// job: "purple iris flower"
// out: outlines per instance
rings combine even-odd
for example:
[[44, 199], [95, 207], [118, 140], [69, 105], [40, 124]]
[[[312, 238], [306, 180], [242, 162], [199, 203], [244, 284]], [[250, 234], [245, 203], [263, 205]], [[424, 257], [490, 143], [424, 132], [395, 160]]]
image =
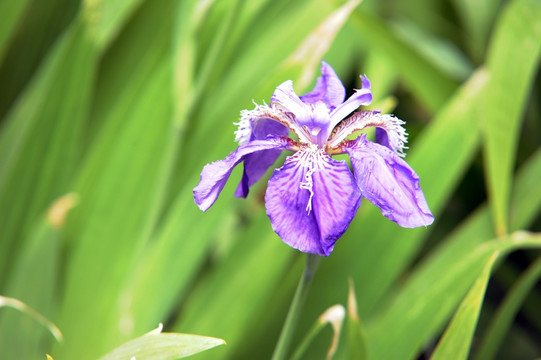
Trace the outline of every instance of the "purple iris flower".
[[[235, 196], [246, 197], [251, 186], [257, 182], [274, 163], [283, 150], [294, 151], [293, 155], [287, 157], [283, 166], [276, 169], [269, 180], [265, 198], [266, 207], [273, 229], [285, 243], [304, 252], [327, 256], [331, 253], [337, 240], [344, 233], [357, 212], [363, 196], [379, 208], [383, 215], [401, 226], [410, 228], [430, 225], [434, 220], [419, 184], [419, 177], [402, 158], [407, 134], [402, 126], [404, 122], [391, 115], [384, 115], [377, 111], [362, 110], [349, 115], [361, 106], [370, 104], [372, 100], [369, 80], [361, 75], [362, 87], [346, 100], [344, 86], [330, 65], [322, 61], [321, 75], [312, 91], [300, 97], [294, 92], [291, 81], [286, 81], [277, 87], [269, 105], [256, 105], [255, 109], [242, 111], [236, 137], [239, 147], [224, 159], [206, 165], [202, 170], [200, 183], [194, 188], [195, 203], [204, 211], [210, 208], [218, 197], [235, 166], [244, 161], [244, 171]], [[353, 140], [347, 139], [353, 134], [368, 127], [375, 127], [375, 142], [369, 141], [364, 133]], [[334, 160], [331, 155], [348, 154], [353, 172], [345, 161]], [[291, 130], [298, 140], [288, 137]]]

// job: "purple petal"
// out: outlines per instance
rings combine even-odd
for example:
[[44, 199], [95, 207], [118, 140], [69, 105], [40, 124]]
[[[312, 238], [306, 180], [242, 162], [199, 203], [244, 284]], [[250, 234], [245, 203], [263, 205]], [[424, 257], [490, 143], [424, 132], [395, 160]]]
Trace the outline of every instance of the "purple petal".
[[249, 192], [249, 188], [255, 184], [275, 162], [283, 150], [272, 150], [263, 150], [246, 156], [244, 162], [244, 169], [241, 181], [240, 182], [235, 193], [235, 197], [241, 197], [246, 198]]
[[213, 205], [226, 183], [234, 167], [246, 158], [246, 156], [256, 152], [274, 149], [288, 149], [292, 147], [291, 140], [281, 137], [270, 137], [264, 140], [256, 140], [241, 145], [233, 152], [223, 160], [216, 161], [205, 166], [201, 173], [201, 178], [199, 184], [193, 189], [195, 203], [199, 206], [201, 210], [205, 211]]
[[237, 131], [235, 131], [236, 138], [235, 139], [240, 145], [256, 139], [265, 139], [268, 135], [277, 136], [287, 136], [289, 132], [290, 121], [291, 121], [290, 117], [280, 109], [278, 109], [274, 106], [264, 105], [256, 105], [255, 109], [251, 110], [245, 110], [241, 111], [241, 118], [239, 122], [235, 123], [238, 127]]
[[276, 170], [269, 181], [265, 199], [267, 212], [274, 230], [285, 243], [301, 251], [326, 256], [331, 253], [338, 238], [344, 233], [359, 207], [361, 200], [360, 192], [348, 167], [344, 161], [336, 161], [321, 150], [303, 150], [288, 158], [282, 168]]
[[332, 67], [322, 60], [321, 73], [323, 74], [318, 78], [314, 88], [311, 92], [299, 97], [303, 102], [313, 104], [319, 101], [324, 102], [331, 110], [342, 104], [345, 98], [345, 90], [343, 84], [336, 74]]
[[344, 103], [339, 106], [331, 113], [330, 118], [331, 129], [335, 127], [337, 124], [362, 105], [369, 105], [372, 100], [372, 94], [370, 90], [371, 86], [369, 80], [365, 77], [361, 76], [362, 83], [362, 87], [360, 90], [356, 90], [354, 94], [347, 99]]
[[[235, 197], [246, 197], [249, 192], [249, 188], [257, 182], [274, 163], [280, 155], [282, 150], [272, 149], [274, 150], [263, 150], [245, 156], [243, 176], [235, 193]], [[265, 139], [268, 135], [279, 136], [287, 136], [289, 132], [288, 128], [272, 119], [260, 118], [253, 120], [252, 133], [249, 141]]]
[[293, 113], [297, 119], [307, 120], [310, 116], [310, 108], [298, 97], [293, 88], [293, 83], [291, 80], [287, 80], [278, 86], [275, 90], [271, 98], [272, 102], [277, 102], [279, 103]]
[[329, 128], [330, 121], [329, 114], [330, 110], [326, 103], [320, 102], [313, 104], [305, 104], [295, 93], [292, 86], [292, 82], [288, 80], [277, 87], [271, 99], [280, 104], [294, 115], [294, 122], [291, 122], [291, 130], [295, 132], [299, 138], [299, 141], [306, 144], [309, 143], [322, 144], [326, 141], [331, 128]]
[[433, 222], [434, 218], [429, 209], [419, 183], [419, 177], [409, 165], [393, 151], [384, 146], [370, 142], [364, 134], [355, 140], [347, 143], [345, 149], [349, 155], [357, 183], [364, 197], [381, 209], [382, 214], [402, 227], [410, 228], [429, 225]]

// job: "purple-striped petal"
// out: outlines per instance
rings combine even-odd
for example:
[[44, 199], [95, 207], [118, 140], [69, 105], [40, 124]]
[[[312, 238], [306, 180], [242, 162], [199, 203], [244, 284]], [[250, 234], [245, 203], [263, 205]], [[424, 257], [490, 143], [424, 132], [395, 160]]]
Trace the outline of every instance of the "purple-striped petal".
[[223, 160], [216, 161], [205, 166], [201, 173], [201, 178], [199, 184], [195, 187], [193, 191], [195, 203], [199, 206], [201, 210], [205, 211], [213, 205], [226, 183], [234, 167], [242, 161], [249, 155], [260, 151], [273, 150], [293, 149], [294, 145], [290, 139], [279, 137], [270, 137], [264, 140], [256, 140], [241, 145], [233, 152]]
[[364, 134], [358, 138], [345, 144], [345, 149], [351, 160], [357, 184], [365, 198], [380, 208], [383, 215], [401, 226], [410, 228], [429, 225], [433, 222], [434, 218], [429, 209], [419, 183], [419, 177], [409, 165], [393, 151], [386, 147], [367, 140]]
[[346, 162], [333, 160], [330, 156], [321, 150], [305, 149], [292, 156], [288, 157], [283, 167], [275, 170], [269, 181], [265, 199], [267, 212], [274, 230], [285, 243], [301, 251], [326, 256], [331, 253], [338, 238], [344, 233], [355, 214], [361, 202], [360, 192], [348, 167]]
[[322, 74], [317, 80], [314, 89], [310, 92], [300, 97], [301, 100], [305, 103], [315, 104], [317, 102], [322, 102], [326, 104], [330, 110], [332, 110], [341, 104], [342, 104], [345, 98], [345, 90], [343, 84], [336, 74], [333, 68], [322, 60], [321, 73]]

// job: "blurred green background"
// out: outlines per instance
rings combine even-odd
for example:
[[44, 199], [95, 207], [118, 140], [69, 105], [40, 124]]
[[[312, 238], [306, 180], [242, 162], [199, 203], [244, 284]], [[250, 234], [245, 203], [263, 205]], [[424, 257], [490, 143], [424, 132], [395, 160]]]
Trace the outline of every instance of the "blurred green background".
[[[193, 202], [192, 192], [204, 164], [221, 159], [235, 149], [234, 134], [240, 111], [268, 101], [276, 85], [292, 79], [299, 94], [311, 90], [322, 58], [334, 67], [349, 91], [358, 86], [359, 73], [370, 78], [375, 101], [369, 108], [392, 112], [405, 121], [410, 137], [406, 160], [415, 169], [436, 221], [428, 229], [403, 229], [381, 216], [380, 211], [366, 200], [331, 256], [322, 260], [303, 311], [294, 346], [300, 342], [321, 313], [334, 304], [347, 304], [349, 278], [354, 283], [360, 321], [350, 312], [340, 338], [336, 359], [529, 359], [541, 357], [541, 289], [538, 285], [541, 271], [541, 169], [541, 84], [538, 72], [541, 46], [541, 0], [467, 0], [357, 1], [213, 0], [0, 0], [0, 296], [18, 299], [57, 325], [65, 338], [60, 344], [27, 310], [0, 306], [0, 359], [44, 359], [47, 352], [56, 359], [94, 359], [164, 323], [166, 331], [198, 334], [223, 338], [228, 344], [194, 356], [199, 359], [266, 359], [271, 355], [304, 262], [304, 255], [282, 243], [272, 230], [264, 208], [265, 181], [261, 181], [245, 201], [232, 197], [242, 169], [237, 169], [214, 207], [203, 214]], [[332, 337], [331, 327], [325, 327], [308, 347], [303, 359], [324, 359]]]

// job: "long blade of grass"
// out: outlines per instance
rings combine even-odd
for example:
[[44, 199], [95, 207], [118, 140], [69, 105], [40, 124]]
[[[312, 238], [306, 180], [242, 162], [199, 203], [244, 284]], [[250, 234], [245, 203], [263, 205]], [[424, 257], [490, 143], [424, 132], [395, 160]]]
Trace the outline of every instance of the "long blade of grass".
[[[73, 235], [70, 259], [66, 272], [65, 296], [59, 322], [66, 333], [65, 346], [57, 347], [59, 356], [94, 358], [121, 343], [125, 336], [130, 336], [130, 330], [119, 326], [114, 315], [119, 305], [118, 294], [133, 264], [135, 255], [146, 240], [140, 236], [148, 227], [146, 220], [160, 183], [159, 174], [172, 119], [171, 79], [172, 75], [168, 44], [171, 31], [171, 3], [165, 1], [149, 3], [138, 11], [118, 41], [115, 51], [109, 52], [103, 60], [103, 70], [97, 83], [98, 107], [93, 115], [99, 124], [94, 130], [95, 134], [85, 160], [80, 167], [74, 189], [80, 196], [81, 201], [68, 226]], [[118, 90], [108, 99], [109, 92], [101, 93], [102, 86], [109, 90]], [[133, 52], [140, 52], [146, 55], [134, 59]], [[141, 71], [123, 77], [129, 69]], [[131, 41], [131, 36], [141, 35], [135, 43]]]
[[0, 24], [0, 65], [2, 62], [3, 56], [5, 52], [11, 38], [12, 38], [19, 20], [24, 12], [30, 1], [28, 0], [22, 1], [4, 1], [0, 2], [0, 14], [2, 14], [3, 21]]
[[[146, 85], [138, 95], [143, 101], [133, 104], [131, 109], [123, 109], [125, 117], [117, 120], [129, 119], [118, 133], [115, 129], [115, 122], [110, 119], [97, 139], [88, 159], [82, 168], [80, 181], [75, 187], [81, 198], [81, 205], [74, 214], [73, 225], [78, 230], [67, 271], [64, 303], [61, 314], [61, 326], [66, 329], [66, 341], [61, 353], [68, 358], [91, 358], [117, 345], [123, 333], [130, 333], [131, 325], [124, 329], [118, 325], [114, 316], [117, 306], [123, 306], [118, 299], [118, 293], [133, 265], [134, 258], [147, 240], [139, 236], [147, 227], [146, 222], [159, 182], [160, 161], [163, 157], [166, 145], [163, 140], [171, 129], [171, 99], [169, 95], [169, 80], [172, 74], [169, 61], [163, 61], [148, 75]], [[129, 161], [135, 156], [138, 161]]]
[[434, 279], [433, 274], [429, 274], [423, 271], [397, 296], [397, 300], [389, 308], [382, 317], [368, 327], [369, 358], [375, 359], [386, 358], [414, 358], [426, 339], [440, 327], [454, 309], [485, 265], [495, 252], [501, 252], [502, 256], [513, 250], [533, 247], [541, 248], [541, 235], [517, 232], [503, 239], [496, 239], [480, 244], [458, 261], [454, 257], [452, 263], [447, 262], [440, 265], [445, 267], [446, 271], [438, 270], [439, 277]]
[[46, 350], [45, 345], [50, 344], [53, 338], [48, 333], [47, 328], [61, 341], [56, 325], [50, 326], [50, 320], [55, 313], [56, 308], [55, 299], [58, 294], [57, 274], [59, 270], [60, 250], [60, 231], [48, 221], [41, 219], [31, 231], [13, 268], [10, 272], [3, 294], [18, 300], [17, 304], [24, 303], [23, 308], [18, 307], [20, 311], [25, 312], [31, 317], [12, 312], [4, 313], [0, 317], [0, 347], [3, 357], [10, 359], [25, 358], [40, 358]]
[[82, 132], [91, 94], [92, 81], [96, 62], [94, 47], [81, 23], [75, 23], [69, 32], [61, 39], [39, 71], [6, 120], [5, 126], [0, 135], [0, 204], [0, 226], [3, 230], [3, 240], [0, 244], [0, 284], [11, 262], [7, 256], [17, 252], [17, 240], [24, 235], [21, 230], [30, 226], [45, 209], [48, 203], [65, 191], [81, 154], [81, 144]]
[[524, 109], [528, 98], [528, 93], [533, 83], [534, 77], [541, 56], [541, 24], [538, 20], [541, 16], [541, 3], [534, 0], [519, 0], [511, 3], [503, 13], [498, 23], [492, 39], [487, 59], [487, 67], [490, 77], [487, 96], [483, 98], [482, 109], [480, 116], [485, 139], [484, 144], [484, 150], [488, 189], [496, 232], [501, 236], [506, 233], [508, 228], [509, 200], [520, 126]]
[[[83, 132], [92, 94], [93, 83], [100, 52], [107, 41], [113, 37], [113, 32], [124, 22], [129, 6], [136, 0], [121, 0], [108, 2], [86, 1], [82, 11], [55, 45], [33, 79], [8, 116], [0, 138], [0, 203], [12, 205], [0, 207], [0, 226], [4, 230], [5, 241], [0, 242], [0, 285], [6, 266], [10, 265], [6, 254], [17, 253], [16, 240], [23, 235], [20, 230], [29, 227], [43, 211], [49, 202], [66, 191], [82, 154]], [[114, 14], [111, 20], [107, 14]]]
[[496, 251], [489, 259], [481, 273], [468, 292], [466, 296], [461, 303], [452, 320], [431, 357], [432, 360], [447, 359], [466, 360], [470, 351], [470, 347], [473, 339], [474, 331], [476, 326], [493, 265], [498, 256]]
[[384, 21], [375, 16], [359, 10], [353, 14], [351, 22], [358, 30], [358, 34], [366, 45], [368, 49], [373, 49], [385, 53], [388, 59], [392, 61], [395, 68], [400, 71], [400, 76], [403, 77], [405, 85], [411, 88], [412, 92], [426, 107], [431, 113], [437, 113], [440, 108], [458, 87], [458, 82], [441, 72], [436, 67], [426, 60], [407, 44], [398, 37]]
[[469, 39], [467, 43], [470, 53], [475, 61], [481, 62], [484, 56], [489, 38], [491, 28], [496, 17], [497, 12], [502, 2], [501, 0], [481, 0], [477, 1], [459, 0], [453, 0], [452, 3], [454, 4], [458, 14], [461, 18], [467, 35]]
[[534, 287], [541, 276], [541, 259], [538, 259], [535, 263], [531, 265], [509, 292], [503, 302], [498, 309], [496, 314], [487, 328], [487, 332], [482, 341], [478, 351], [475, 355], [475, 359], [480, 360], [484, 360], [493, 359], [501, 345], [506, 333], [508, 332], [517, 313], [521, 305], [528, 294]]
[[[393, 300], [389, 306], [384, 309], [390, 323], [401, 317], [406, 309], [429, 307], [433, 299], [426, 299], [426, 290], [441, 284], [441, 280], [447, 276], [450, 267], [454, 266], [458, 259], [464, 259], [472, 253], [477, 246], [492, 236], [489, 208], [483, 206], [466, 222], [459, 229], [443, 242], [441, 246], [415, 269], [408, 282], [399, 292], [393, 294]], [[526, 211], [520, 213], [520, 217], [513, 217], [511, 222], [514, 230], [527, 226], [536, 216], [541, 208], [541, 195], [533, 196], [537, 202], [535, 207], [524, 194], [530, 188], [530, 184], [538, 179], [541, 174], [541, 150], [531, 158], [518, 175], [512, 203], [517, 207], [530, 203]], [[406, 331], [402, 334], [411, 334], [411, 336], [399, 336], [400, 342], [393, 342], [393, 346], [404, 349], [412, 346], [412, 341], [419, 346], [427, 340], [428, 334], [438, 328], [450, 313], [451, 309], [438, 308], [436, 312], [429, 314], [430, 321], [419, 320], [428, 328], [421, 332], [421, 327], [414, 324], [410, 325], [417, 330], [413, 332]], [[370, 324], [384, 333], [395, 327], [386, 328], [379, 323], [381, 319]], [[435, 302], [447, 306], [452, 299], [446, 295], [445, 301]], [[455, 294], [459, 287], [453, 287], [454, 301], [458, 302], [460, 297]], [[374, 346], [376, 350], [385, 345], [376, 337], [378, 341]], [[412, 354], [417, 350], [410, 350]], [[471, 274], [467, 273], [472, 280]], [[395, 312], [395, 316], [390, 315]], [[379, 356], [384, 356], [378, 352]], [[422, 303], [419, 299], [423, 299]]]
[[246, 331], [256, 318], [268, 298], [272, 296], [273, 287], [279, 284], [285, 268], [289, 261], [292, 254], [287, 249], [273, 234], [267, 231], [262, 235], [260, 229], [264, 229], [268, 223], [267, 215], [260, 210], [257, 218], [229, 256], [212, 272], [204, 284], [193, 292], [184, 308], [180, 318], [174, 326], [174, 330], [192, 333], [205, 333], [224, 338], [230, 345], [220, 354], [219, 358], [229, 358], [243, 346]]

